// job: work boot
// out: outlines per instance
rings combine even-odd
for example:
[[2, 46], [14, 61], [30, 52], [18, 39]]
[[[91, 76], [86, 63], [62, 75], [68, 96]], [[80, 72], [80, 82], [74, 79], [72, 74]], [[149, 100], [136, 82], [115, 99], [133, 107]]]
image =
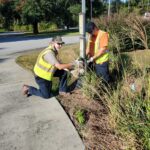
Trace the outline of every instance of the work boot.
[[27, 85], [23, 85], [22, 90], [23, 95], [26, 95], [28, 98], [29, 92], [29, 86]]

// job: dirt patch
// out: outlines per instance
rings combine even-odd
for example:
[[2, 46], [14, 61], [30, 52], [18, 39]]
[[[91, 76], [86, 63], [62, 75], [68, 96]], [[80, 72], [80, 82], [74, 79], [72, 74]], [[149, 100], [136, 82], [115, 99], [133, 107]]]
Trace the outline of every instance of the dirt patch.
[[[108, 119], [108, 113], [102, 104], [98, 101], [88, 99], [87, 97], [83, 95], [81, 89], [80, 91], [79, 89], [72, 92], [71, 95], [63, 96], [59, 96], [57, 97], [60, 102], [71, 119], [76, 128], [80, 135], [85, 145], [86, 149], [87, 150], [123, 150], [123, 143], [121, 139], [116, 135], [114, 130], [110, 127]], [[75, 111], [79, 108], [86, 111], [86, 121], [84, 125], [80, 125], [75, 116]]]

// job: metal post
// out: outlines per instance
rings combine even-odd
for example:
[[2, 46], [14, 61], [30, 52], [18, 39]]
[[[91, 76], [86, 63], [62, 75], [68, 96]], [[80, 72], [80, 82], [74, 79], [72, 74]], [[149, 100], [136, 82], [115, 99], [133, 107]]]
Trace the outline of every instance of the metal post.
[[86, 6], [85, 8], [86, 5], [85, 0], [82, 0], [82, 11], [79, 15], [79, 24], [80, 38], [80, 57], [84, 59], [85, 67], [85, 71], [87, 67], [86, 60], [85, 59], [86, 55], [85, 50], [86, 52], [85, 48], [86, 50], [86, 40], [85, 25], [85, 18], [86, 8], [85, 10]]
[[90, 0], [90, 7], [91, 5], [90, 10], [91, 20], [92, 22], [93, 14], [92, 16], [93, 12], [93, 4], [94, 0]]
[[111, 4], [110, 0], [109, 0], [108, 9], [108, 21], [110, 18], [110, 10]]
[[92, 0], [90, 0], [90, 6], [91, 6], [90, 10], [91, 12], [90, 11], [91, 17], [91, 22], [92, 20]]

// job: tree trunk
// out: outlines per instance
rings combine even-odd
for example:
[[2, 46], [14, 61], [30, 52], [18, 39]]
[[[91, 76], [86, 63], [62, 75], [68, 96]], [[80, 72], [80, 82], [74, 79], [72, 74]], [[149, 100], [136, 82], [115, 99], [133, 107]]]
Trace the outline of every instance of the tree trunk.
[[34, 34], [38, 34], [39, 33], [38, 30], [38, 22], [35, 22], [32, 24], [33, 28], [33, 32]]

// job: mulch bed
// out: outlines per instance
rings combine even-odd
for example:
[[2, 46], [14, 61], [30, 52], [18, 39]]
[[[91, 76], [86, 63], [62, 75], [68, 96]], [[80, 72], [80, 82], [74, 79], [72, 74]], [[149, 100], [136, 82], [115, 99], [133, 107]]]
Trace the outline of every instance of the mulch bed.
[[[69, 96], [59, 96], [57, 97], [61, 104], [72, 121], [82, 139], [84, 144], [86, 148], [86, 150], [123, 150], [123, 143], [121, 139], [116, 135], [114, 130], [110, 127], [109, 122], [108, 113], [102, 104], [98, 101], [88, 99], [87, 97], [83, 95], [82, 91], [78, 89], [78, 90], [73, 91]], [[84, 125], [80, 125], [75, 117], [75, 111], [79, 108], [85, 110], [86, 114], [86, 121]]]

